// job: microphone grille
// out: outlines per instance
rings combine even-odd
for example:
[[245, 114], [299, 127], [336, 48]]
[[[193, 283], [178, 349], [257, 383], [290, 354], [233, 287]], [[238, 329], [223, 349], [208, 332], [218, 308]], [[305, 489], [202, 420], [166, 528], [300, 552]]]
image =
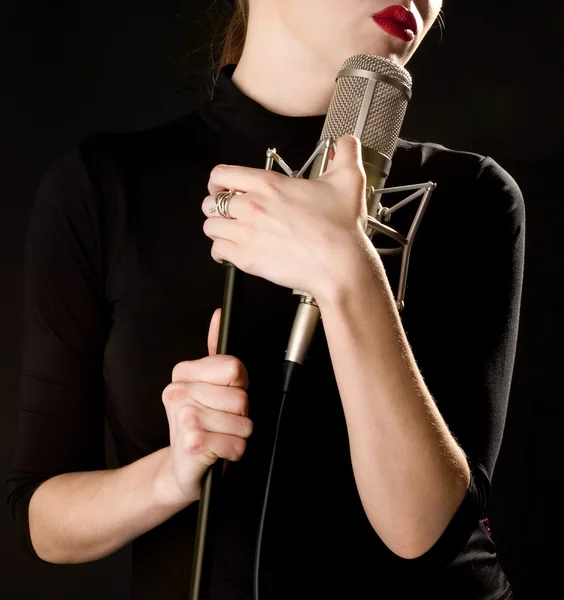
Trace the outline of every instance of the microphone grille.
[[398, 83], [399, 87], [385, 81], [377, 81], [366, 118], [360, 135], [355, 134], [367, 86], [371, 80], [365, 76], [355, 75], [339, 75], [329, 107], [320, 140], [329, 137], [338, 138], [345, 134], [357, 135], [362, 145], [379, 152], [391, 160], [394, 153], [409, 99], [403, 86], [411, 90], [412, 79], [408, 71], [387, 58], [374, 55], [356, 55], [347, 59], [340, 69], [358, 69], [368, 71], [391, 78]]

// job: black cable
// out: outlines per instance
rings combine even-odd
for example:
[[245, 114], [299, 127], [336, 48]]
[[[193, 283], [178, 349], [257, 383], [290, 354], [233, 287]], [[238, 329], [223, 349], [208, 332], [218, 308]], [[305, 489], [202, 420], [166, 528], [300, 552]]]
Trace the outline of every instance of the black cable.
[[278, 439], [283, 410], [287, 396], [300, 376], [302, 371], [302, 365], [298, 363], [290, 361], [285, 361], [284, 366], [282, 382], [282, 388], [283, 392], [274, 439], [263, 504], [259, 526], [255, 554], [253, 584], [253, 600], [259, 600], [259, 580], [260, 558], [264, 526], [269, 494], [272, 477]]

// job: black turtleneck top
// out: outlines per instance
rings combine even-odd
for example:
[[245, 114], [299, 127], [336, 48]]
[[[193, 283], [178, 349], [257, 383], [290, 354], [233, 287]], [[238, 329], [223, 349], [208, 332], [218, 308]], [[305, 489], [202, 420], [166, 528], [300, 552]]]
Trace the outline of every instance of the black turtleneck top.
[[[207, 330], [213, 310], [222, 303], [225, 272], [210, 256], [211, 240], [204, 235], [202, 206], [211, 169], [219, 163], [265, 168], [267, 147], [275, 147], [292, 169], [299, 169], [314, 150], [326, 116], [289, 117], [273, 113], [242, 93], [231, 80], [234, 64], [223, 68], [212, 98], [182, 117], [144, 131], [94, 134], [64, 156], [45, 175], [36, 195], [25, 244], [24, 334], [16, 445], [7, 482], [8, 501], [27, 552], [39, 562], [29, 536], [28, 505], [34, 490], [45, 480], [62, 473], [105, 469], [104, 420], [106, 416], [122, 467], [170, 444], [169, 427], [161, 395], [176, 363], [207, 356]], [[364, 514], [353, 476], [346, 425], [321, 320], [311, 345], [302, 387], [285, 403], [263, 538], [260, 579], [261, 600], [329, 598], [412, 598], [502, 600], [513, 597], [484, 519], [495, 461], [501, 444], [515, 355], [524, 262], [525, 206], [516, 182], [492, 159], [432, 144], [399, 140], [387, 186], [433, 181], [438, 183], [416, 236], [411, 255], [402, 322], [424, 380], [454, 436], [467, 454], [473, 477], [466, 497], [438, 543], [419, 559], [405, 560], [385, 547]], [[257, 531], [281, 397], [280, 384], [285, 350], [298, 299], [289, 290], [260, 278], [243, 274], [239, 290], [244, 306], [234, 334], [234, 352], [249, 370], [249, 416], [255, 424], [243, 460], [230, 464], [221, 482], [221, 503], [210, 598], [214, 600], [250, 600]], [[132, 542], [132, 599], [178, 600], [187, 598], [198, 509], [198, 501]], [[414, 201], [396, 212], [389, 224], [406, 235], [420, 201]], [[392, 290], [397, 291], [400, 257], [382, 256]]]

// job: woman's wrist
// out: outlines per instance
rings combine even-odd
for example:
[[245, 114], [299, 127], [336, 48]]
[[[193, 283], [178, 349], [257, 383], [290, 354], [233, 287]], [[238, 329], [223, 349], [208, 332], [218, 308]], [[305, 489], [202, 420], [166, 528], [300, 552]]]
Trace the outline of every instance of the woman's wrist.
[[355, 234], [346, 239], [344, 243], [334, 245], [332, 252], [332, 263], [331, 276], [324, 279], [323, 284], [317, 291], [316, 299], [321, 307], [333, 308], [340, 305], [345, 297], [355, 294], [355, 290], [367, 279], [381, 273], [382, 267], [379, 257], [373, 248], [370, 240], [360, 228]]
[[161, 458], [160, 465], [155, 474], [153, 485], [155, 502], [159, 505], [170, 507], [178, 507], [179, 511], [199, 499], [199, 497], [190, 498], [185, 495], [180, 488], [176, 479], [173, 468], [171, 450], [170, 445], [161, 449], [157, 452], [162, 454]]

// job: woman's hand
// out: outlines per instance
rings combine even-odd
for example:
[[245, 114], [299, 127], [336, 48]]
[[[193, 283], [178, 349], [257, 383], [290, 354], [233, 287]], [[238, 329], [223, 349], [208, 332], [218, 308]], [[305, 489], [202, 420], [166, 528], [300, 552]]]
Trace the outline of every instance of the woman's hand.
[[[359, 252], [365, 232], [367, 211], [365, 197], [366, 177], [362, 162], [360, 142], [355, 136], [345, 135], [338, 139], [336, 149], [325, 173], [315, 179], [296, 179], [274, 171], [229, 165], [218, 165], [211, 172], [208, 187], [209, 194], [202, 203], [202, 209], [207, 218], [204, 224], [204, 233], [213, 240], [211, 255], [216, 262], [228, 261], [247, 273], [265, 278], [279, 285], [307, 292], [318, 298], [329, 290]], [[228, 208], [232, 220], [208, 211], [215, 206], [215, 193], [232, 188], [245, 193], [231, 197]]]
[[248, 386], [248, 374], [244, 364], [232, 355], [216, 355], [221, 309], [217, 309], [212, 316], [208, 337], [208, 348], [210, 356], [195, 360], [178, 363], [172, 371], [172, 382], [164, 390], [162, 396], [169, 424], [170, 436], [170, 460], [165, 464], [156, 484], [160, 501], [167, 503], [192, 502], [200, 498], [202, 476], [219, 458], [235, 461], [240, 460], [246, 449], [246, 440], [252, 434], [253, 423], [248, 417], [248, 399], [246, 390]]

